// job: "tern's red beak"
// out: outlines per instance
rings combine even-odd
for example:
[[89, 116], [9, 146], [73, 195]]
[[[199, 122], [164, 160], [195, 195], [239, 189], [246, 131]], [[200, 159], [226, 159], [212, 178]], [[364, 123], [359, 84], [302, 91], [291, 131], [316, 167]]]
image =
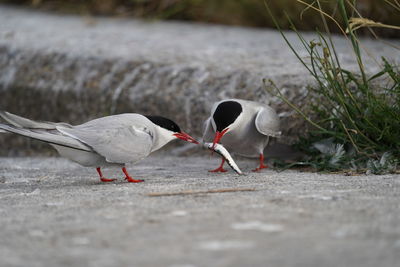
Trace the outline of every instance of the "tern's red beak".
[[179, 132], [181, 133], [177, 133], [173, 134], [173, 135], [182, 140], [196, 144], [199, 144], [199, 142], [197, 141], [192, 137], [186, 133], [184, 132]]
[[216, 144], [219, 143], [220, 140], [223, 136], [229, 129], [230, 128], [227, 128], [222, 131], [221, 132], [217, 131], [216, 132], [213, 142], [212, 150], [213, 149], [214, 149]]

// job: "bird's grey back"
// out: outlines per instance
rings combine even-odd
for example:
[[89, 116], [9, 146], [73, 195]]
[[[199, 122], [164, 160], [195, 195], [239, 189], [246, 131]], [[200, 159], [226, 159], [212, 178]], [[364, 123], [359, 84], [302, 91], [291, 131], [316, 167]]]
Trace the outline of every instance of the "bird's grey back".
[[75, 138], [88, 145], [95, 151], [106, 158], [107, 162], [118, 163], [122, 163], [135, 162], [140, 160], [147, 156], [151, 151], [153, 142], [154, 130], [153, 124], [143, 115], [133, 114], [122, 114], [109, 116], [92, 120], [86, 123], [68, 128], [60, 126], [56, 128], [61, 132]]

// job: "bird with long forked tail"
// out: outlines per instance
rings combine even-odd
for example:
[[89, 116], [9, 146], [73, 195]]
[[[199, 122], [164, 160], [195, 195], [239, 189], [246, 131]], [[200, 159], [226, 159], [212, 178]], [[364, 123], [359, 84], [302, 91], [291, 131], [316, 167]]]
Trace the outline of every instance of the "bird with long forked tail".
[[104, 182], [110, 182], [117, 179], [105, 178], [101, 171], [101, 167], [108, 166], [114, 166], [121, 167], [127, 181], [135, 183], [144, 181], [130, 177], [126, 169], [125, 164], [138, 162], [153, 152], [161, 148], [172, 140], [179, 139], [193, 143], [198, 144], [196, 140], [181, 130], [179, 126], [171, 120], [160, 116], [146, 116], [134, 113], [130, 113], [108, 116], [92, 120], [82, 124], [74, 126], [67, 123], [60, 123], [37, 121], [32, 120], [3, 111], [0, 111], [0, 116], [10, 124], [0, 123], [0, 130], [16, 134], [46, 142], [53, 146], [58, 152], [62, 156], [87, 167], [95, 167], [100, 177], [100, 180]]

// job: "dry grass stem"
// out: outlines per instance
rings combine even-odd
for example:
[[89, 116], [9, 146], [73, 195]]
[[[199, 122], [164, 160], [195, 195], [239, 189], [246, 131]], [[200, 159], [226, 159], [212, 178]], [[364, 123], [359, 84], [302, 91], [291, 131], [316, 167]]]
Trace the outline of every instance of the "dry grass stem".
[[400, 2], [396, 1], [398, 0], [393, 0], [395, 3], [390, 2], [389, 0], [385, 0], [385, 2], [397, 10], [400, 11]]
[[237, 192], [250, 191], [255, 191], [258, 189], [252, 188], [226, 188], [222, 189], [218, 189], [202, 190], [191, 190], [176, 192], [160, 192], [148, 193], [147, 196], [154, 197], [167, 196], [186, 195], [200, 194], [219, 193]]
[[349, 19], [349, 29], [346, 29], [346, 33], [349, 33], [349, 30], [354, 31], [355, 31], [358, 29], [365, 27], [373, 27], [388, 28], [393, 29], [400, 30], [400, 28], [399, 26], [389, 25], [378, 22], [376, 22], [372, 20], [364, 18], [354, 18], [354, 17]]
[[344, 30], [338, 22], [337, 20], [336, 20], [330, 15], [319, 8], [313, 6], [314, 1], [312, 4], [310, 4], [305, 2], [301, 0], [295, 0], [298, 2], [306, 6], [308, 7], [306, 8], [310, 8], [318, 12], [328, 18], [336, 24], [338, 28], [343, 34], [345, 37], [346, 35], [346, 34]]

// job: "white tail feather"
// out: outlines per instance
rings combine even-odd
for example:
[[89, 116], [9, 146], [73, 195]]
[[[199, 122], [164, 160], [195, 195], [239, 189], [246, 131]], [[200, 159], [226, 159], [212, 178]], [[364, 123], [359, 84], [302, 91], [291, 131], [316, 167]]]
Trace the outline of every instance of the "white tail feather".
[[42, 141], [52, 144], [63, 146], [75, 149], [92, 152], [93, 151], [90, 147], [75, 139], [65, 135], [50, 133], [45, 130], [34, 130], [26, 129], [10, 125], [0, 124], [0, 132], [1, 130], [17, 134]]

